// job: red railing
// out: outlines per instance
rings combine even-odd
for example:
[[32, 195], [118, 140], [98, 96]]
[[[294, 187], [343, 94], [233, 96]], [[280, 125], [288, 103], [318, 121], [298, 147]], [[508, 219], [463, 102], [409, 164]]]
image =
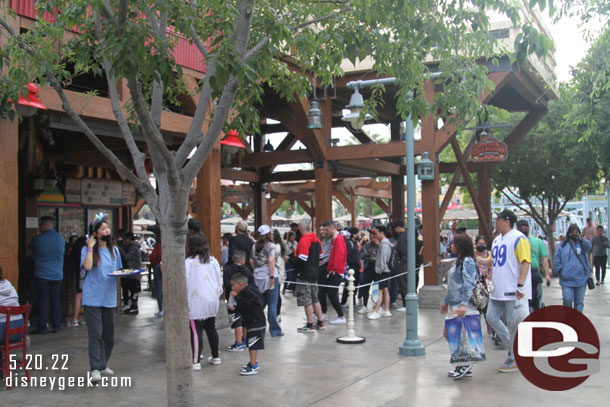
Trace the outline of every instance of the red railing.
[[[195, 44], [190, 44], [188, 39], [176, 34], [170, 28], [167, 33], [177, 39], [176, 44], [173, 51], [173, 55], [178, 65], [200, 72], [205, 72], [205, 66], [202, 62], [202, 58], [200, 53]], [[19, 15], [25, 17], [35, 20], [38, 20], [38, 15], [35, 9], [35, 0], [11, 0], [10, 4], [12, 9]], [[43, 16], [46, 22], [54, 22], [54, 16], [47, 13]]]

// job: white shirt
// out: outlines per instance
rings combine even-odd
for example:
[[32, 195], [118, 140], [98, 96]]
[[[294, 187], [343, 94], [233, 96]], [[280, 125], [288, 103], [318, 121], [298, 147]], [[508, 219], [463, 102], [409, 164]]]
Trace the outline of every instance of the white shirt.
[[198, 320], [205, 319], [216, 316], [219, 308], [219, 298], [223, 291], [222, 284], [222, 278], [219, 264], [215, 258], [211, 256], [208, 263], [201, 263], [198, 257], [185, 259], [186, 277], [187, 294], [189, 313], [189, 319], [194, 320]]
[[[494, 300], [505, 301], [517, 300], [516, 292], [520, 274], [521, 265], [516, 253], [518, 246], [521, 245], [520, 249], [529, 249], [529, 242], [526, 236], [517, 230], [513, 229], [504, 235], [500, 235], [494, 239], [492, 247], [492, 253], [493, 281], [494, 289], [489, 297]], [[528, 300], [532, 298], [530, 274], [532, 269], [530, 265], [524, 285], [520, 290]], [[528, 253], [530, 261], [531, 263], [531, 253]]]

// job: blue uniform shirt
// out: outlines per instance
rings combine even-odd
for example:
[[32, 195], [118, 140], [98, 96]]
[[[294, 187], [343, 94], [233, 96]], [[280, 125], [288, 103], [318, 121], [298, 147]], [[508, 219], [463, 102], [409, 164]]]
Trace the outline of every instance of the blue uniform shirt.
[[49, 229], [33, 238], [28, 247], [29, 251], [34, 255], [35, 273], [35, 277], [48, 280], [57, 281], [63, 280], [63, 265], [65, 246], [65, 241], [64, 237], [53, 229]]
[[[97, 266], [93, 266], [89, 272], [87, 272], [82, 289], [82, 305], [87, 306], [113, 308], [117, 306], [117, 277], [110, 276], [111, 273], [122, 268], [121, 256], [117, 247], [115, 245], [114, 250], [114, 259], [108, 249], [99, 249], [100, 258]], [[87, 246], [83, 246], [81, 253], [81, 269], [87, 253]]]

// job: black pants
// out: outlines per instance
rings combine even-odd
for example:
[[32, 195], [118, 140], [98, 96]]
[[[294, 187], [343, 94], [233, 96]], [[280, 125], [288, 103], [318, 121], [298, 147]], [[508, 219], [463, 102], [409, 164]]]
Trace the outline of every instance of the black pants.
[[[602, 256], [593, 256], [593, 261], [595, 269], [596, 281], [601, 282], [603, 282], [605, 278], [606, 273], [606, 269], [607, 257], [606, 255]], [[601, 270], [601, 277], [600, 274], [600, 268]]]
[[130, 278], [122, 278], [121, 283], [123, 303], [124, 305], [128, 305], [130, 298], [132, 303], [137, 305], [138, 294], [140, 290], [140, 283], [138, 279]]
[[199, 363], [203, 347], [203, 340], [202, 336], [204, 329], [206, 333], [213, 358], [219, 358], [219, 340], [215, 325], [215, 316], [204, 320], [190, 320], [191, 344], [193, 355], [193, 364]]
[[277, 305], [276, 309], [277, 309], [276, 315], [279, 316], [281, 312], [282, 303], [281, 292], [280, 288], [279, 286], [277, 291], [278, 297]]
[[541, 275], [539, 269], [535, 268], [531, 268], [531, 282], [532, 298], [529, 302], [530, 307], [534, 310], [540, 309], [542, 304], [542, 288], [543, 280]]
[[[371, 265], [365, 268], [362, 275], [362, 279], [361, 284], [368, 284], [374, 282], [375, 272], [375, 266], [373, 262]], [[367, 286], [359, 289], [359, 295], [363, 300], [362, 304], [365, 308], [368, 304], [368, 301], [370, 293], [371, 286]]]
[[338, 298], [338, 288], [342, 280], [342, 275], [333, 272], [330, 276], [325, 276], [321, 284], [328, 285], [336, 286], [337, 288], [319, 287], [319, 293], [318, 297], [321, 307], [322, 313], [327, 314], [327, 307], [326, 296], [330, 300], [331, 304], [337, 313], [339, 317], [343, 317], [343, 311]]
[[114, 343], [114, 320], [115, 308], [84, 306], [86, 323], [88, 334], [88, 349], [90, 366], [91, 370], [102, 370], [106, 369], [108, 361], [111, 355]]
[[[348, 269], [352, 269], [355, 271], [354, 276], [355, 279], [354, 284], [356, 287], [359, 285], [360, 275], [360, 265], [352, 264], [354, 265], [348, 265]], [[348, 282], [347, 278], [348, 274], [346, 274], [345, 279], [345, 284], [342, 295], [341, 304], [342, 305], [347, 303], [348, 294], [347, 285], [348, 287]], [[358, 291], [357, 287], [354, 291], [353, 301], [355, 306]]]

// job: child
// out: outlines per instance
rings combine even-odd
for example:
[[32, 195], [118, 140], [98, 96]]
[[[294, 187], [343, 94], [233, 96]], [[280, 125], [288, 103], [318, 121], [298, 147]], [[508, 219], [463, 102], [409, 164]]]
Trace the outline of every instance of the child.
[[208, 362], [213, 365], [221, 365], [219, 354], [219, 340], [215, 325], [215, 319], [219, 306], [219, 298], [222, 292], [222, 279], [219, 265], [216, 259], [209, 255], [209, 246], [206, 238], [201, 234], [190, 235], [188, 242], [188, 257], [185, 262], [187, 292], [191, 333], [191, 341], [193, 356], [193, 370], [201, 370], [200, 360], [203, 343], [202, 338], [203, 331], [205, 329], [212, 355], [208, 358]]
[[230, 296], [236, 300], [236, 309], [242, 317], [243, 323], [247, 336], [247, 345], [249, 349], [250, 359], [247, 365], [243, 366], [239, 375], [257, 375], [259, 366], [257, 360], [257, 351], [264, 349], [264, 340], [266, 323], [261, 300], [260, 293], [256, 285], [248, 285], [248, 278], [243, 274], [240, 273], [233, 276], [231, 280], [232, 289]]
[[243, 325], [241, 315], [235, 311], [235, 300], [229, 295], [232, 290], [231, 285], [231, 278], [235, 275], [239, 273], [246, 275], [249, 285], [254, 285], [254, 278], [251, 270], [245, 265], [246, 255], [244, 251], [240, 250], [236, 250], [232, 256], [233, 263], [224, 267], [223, 274], [224, 294], [227, 301], [227, 306], [229, 317], [229, 321], [231, 321], [231, 329], [234, 329], [235, 333], [235, 343], [225, 349], [231, 352], [243, 351], [246, 346], [242, 327]]

